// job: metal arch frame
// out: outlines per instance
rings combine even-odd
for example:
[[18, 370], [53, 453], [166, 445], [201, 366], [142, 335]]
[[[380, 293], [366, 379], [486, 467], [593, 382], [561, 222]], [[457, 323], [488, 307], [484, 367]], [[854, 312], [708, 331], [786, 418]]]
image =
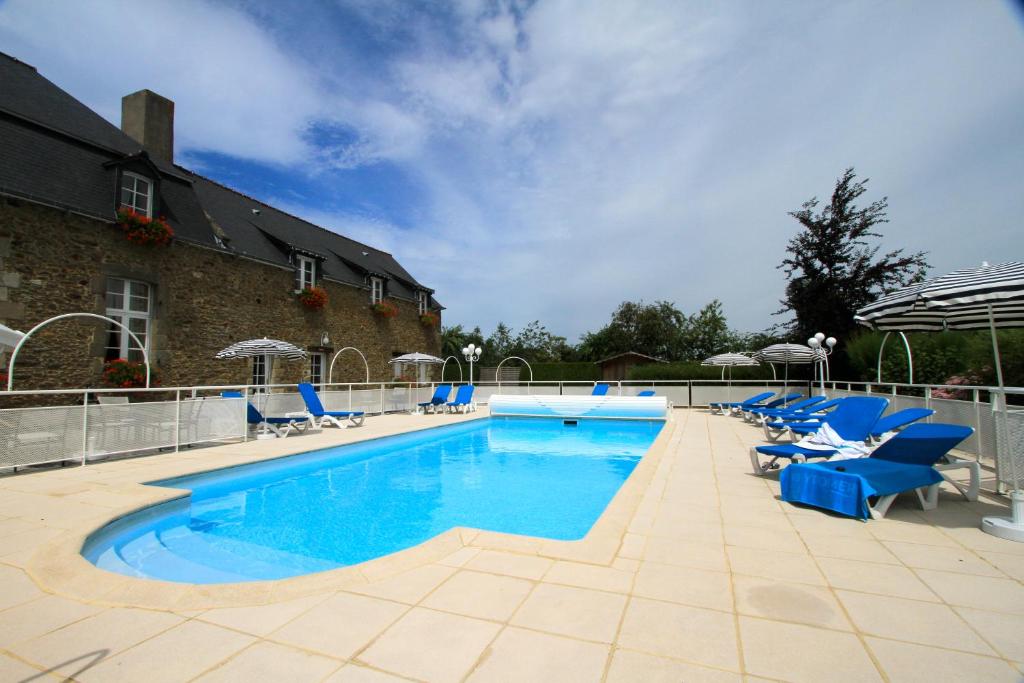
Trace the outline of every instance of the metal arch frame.
[[453, 355], [449, 355], [449, 356], [445, 358], [442, 365], [442, 369], [439, 381], [443, 383], [444, 379], [444, 374], [445, 368], [449, 360], [454, 359], [459, 369], [460, 378], [459, 381], [461, 384], [464, 380], [464, 377], [462, 369], [457, 357]]
[[365, 357], [361, 351], [354, 347], [344, 347], [337, 352], [333, 357], [329, 367], [328, 380], [328, 384], [332, 384], [333, 374], [333, 368], [336, 361], [341, 354], [346, 351], [349, 350], [355, 351], [361, 358], [363, 360], [366, 372], [366, 383], [370, 383], [370, 373], [368, 363]]
[[502, 360], [495, 369], [495, 379], [498, 381], [499, 395], [501, 391], [500, 368], [507, 360], [518, 360], [524, 363], [530, 371], [530, 383], [532, 384], [534, 380], [534, 375], [531, 367], [528, 361], [521, 357], [515, 356], [509, 356]]
[[9, 364], [8, 373], [7, 391], [13, 391], [14, 370], [16, 359], [22, 347], [35, 332], [53, 322], [69, 318], [77, 318], [81, 317], [97, 319], [113, 324], [128, 334], [135, 342], [142, 352], [146, 371], [146, 381], [145, 388], [150, 388], [151, 371], [148, 353], [145, 346], [137, 336], [124, 325], [108, 317], [92, 313], [69, 313], [52, 317], [39, 323], [26, 333], [13, 350]]
[[[913, 359], [909, 341], [903, 331], [896, 331], [902, 340], [907, 355], [908, 363], [908, 383], [913, 385], [914, 381]], [[887, 331], [883, 339], [878, 353], [876, 379], [877, 383], [882, 384], [882, 363], [883, 355], [886, 343], [893, 331]]]

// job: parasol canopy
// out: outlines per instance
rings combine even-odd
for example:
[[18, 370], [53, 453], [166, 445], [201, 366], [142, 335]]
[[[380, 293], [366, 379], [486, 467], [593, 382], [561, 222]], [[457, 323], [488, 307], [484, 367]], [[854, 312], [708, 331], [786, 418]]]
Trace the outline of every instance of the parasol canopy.
[[417, 352], [414, 352], [395, 357], [388, 362], [392, 364], [401, 363], [426, 364], [441, 364], [445, 361], [437, 357], [430, 355]]
[[238, 342], [222, 350], [215, 355], [215, 359], [223, 359], [246, 358], [257, 356], [267, 355], [284, 358], [288, 360], [300, 360], [306, 358], [306, 352], [293, 344], [279, 340], [264, 338], [262, 339], [254, 339]]

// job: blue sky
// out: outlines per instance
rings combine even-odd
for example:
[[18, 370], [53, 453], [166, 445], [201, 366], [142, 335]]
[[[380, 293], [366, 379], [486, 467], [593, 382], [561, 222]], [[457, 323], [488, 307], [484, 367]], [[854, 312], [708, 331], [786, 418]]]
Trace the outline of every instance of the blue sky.
[[[785, 214], [813, 195], [825, 198], [847, 165], [871, 179], [867, 202], [888, 195], [890, 208], [883, 247], [929, 251], [934, 273], [990, 261], [1023, 259], [1024, 165], [1024, 11], [1008, 0], [722, 1], [394, 2], [390, 0], [279, 2], [0, 0], [0, 49], [22, 59], [116, 124], [123, 95], [145, 87], [176, 101], [176, 159], [184, 165], [341, 233], [390, 251], [448, 307], [444, 321], [492, 328], [499, 319], [517, 328], [536, 318], [569, 339], [602, 325], [621, 300], [671, 300], [688, 313], [718, 297], [733, 327], [753, 331], [770, 325], [785, 283], [776, 266], [797, 223]], [[150, 34], [132, 38], [132, 25]]]

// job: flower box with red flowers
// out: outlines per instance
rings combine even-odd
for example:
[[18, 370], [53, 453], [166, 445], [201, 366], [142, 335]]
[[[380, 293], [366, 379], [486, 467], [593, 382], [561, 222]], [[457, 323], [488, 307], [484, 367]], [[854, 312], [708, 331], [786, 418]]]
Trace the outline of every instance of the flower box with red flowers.
[[105, 362], [103, 373], [103, 382], [107, 387], [130, 388], [145, 387], [146, 379], [145, 364], [120, 358]]
[[398, 307], [393, 302], [387, 301], [382, 301], [377, 303], [371, 304], [370, 308], [373, 313], [379, 317], [384, 318], [392, 318], [398, 315]]
[[428, 311], [419, 316], [420, 321], [423, 326], [431, 328], [435, 328], [439, 326], [440, 322], [440, 317], [437, 313]]
[[125, 234], [128, 241], [139, 245], [165, 245], [169, 243], [174, 233], [163, 217], [150, 218], [129, 208], [122, 208], [117, 211], [117, 224]]
[[320, 287], [305, 287], [298, 295], [298, 299], [305, 308], [312, 310], [320, 310], [324, 308], [328, 302], [328, 296], [326, 290]]

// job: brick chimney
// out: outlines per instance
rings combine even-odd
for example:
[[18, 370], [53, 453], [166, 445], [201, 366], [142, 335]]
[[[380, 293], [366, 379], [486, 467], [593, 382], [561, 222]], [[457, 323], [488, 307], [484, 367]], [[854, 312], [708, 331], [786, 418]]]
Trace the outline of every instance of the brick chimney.
[[145, 88], [122, 98], [121, 130], [141, 144], [151, 155], [173, 163], [174, 102]]

